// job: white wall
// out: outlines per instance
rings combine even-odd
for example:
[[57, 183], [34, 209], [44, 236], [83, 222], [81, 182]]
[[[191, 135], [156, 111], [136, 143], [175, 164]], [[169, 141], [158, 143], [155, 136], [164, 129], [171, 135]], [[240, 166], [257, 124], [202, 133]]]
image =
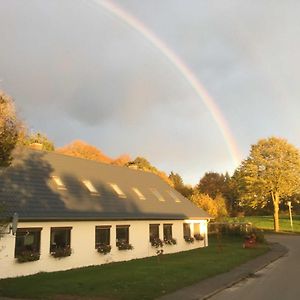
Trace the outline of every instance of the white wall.
[[[156, 220], [154, 221], [89, 221], [55, 222], [20, 222], [17, 228], [42, 227], [41, 235], [40, 260], [31, 262], [20, 263], [14, 258], [15, 242], [15, 237], [11, 234], [5, 234], [0, 240], [0, 278], [12, 277], [32, 274], [40, 272], [47, 272], [63, 270], [91, 265], [98, 265], [111, 262], [122, 261], [156, 255], [156, 248], [152, 247], [149, 241], [149, 224], [160, 224], [160, 238], [163, 239], [163, 224], [173, 224], [173, 236], [177, 241], [177, 245], [163, 245], [164, 254], [183, 251], [206, 246], [208, 245], [207, 234], [207, 220], [196, 221], [192, 220], [181, 221], [175, 220], [166, 220], [162, 221]], [[71, 234], [71, 244], [72, 252], [71, 256], [62, 258], [55, 258], [51, 256], [49, 252], [50, 244], [50, 231], [51, 227], [72, 227]], [[95, 247], [95, 226], [100, 226], [103, 225], [112, 225], [110, 235], [112, 249], [110, 253], [105, 255], [98, 253]], [[134, 250], [124, 250], [120, 251], [115, 245], [116, 237], [116, 225], [130, 225], [129, 234], [129, 241], [133, 246]], [[205, 237], [204, 241], [196, 241], [191, 244], [187, 243], [183, 238], [183, 222], [190, 223], [200, 223], [201, 234]], [[191, 233], [193, 236], [193, 226], [191, 226]]]

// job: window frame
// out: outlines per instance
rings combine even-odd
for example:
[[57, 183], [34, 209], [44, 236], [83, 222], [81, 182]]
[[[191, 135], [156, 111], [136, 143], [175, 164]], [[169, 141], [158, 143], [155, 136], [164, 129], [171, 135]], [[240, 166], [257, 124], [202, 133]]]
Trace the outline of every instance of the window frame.
[[[164, 241], [172, 240], [173, 238], [173, 229], [172, 231], [173, 224], [169, 223], [165, 223], [164, 225], [163, 223], [163, 235]], [[170, 229], [168, 233], [168, 228]]]
[[186, 238], [190, 238], [192, 237], [191, 232], [191, 228], [190, 223], [183, 223], [183, 237]]
[[[130, 225], [116, 225], [116, 246], [118, 246], [118, 242], [123, 242], [127, 244], [129, 244], [130, 239], [130, 235], [129, 231]], [[118, 240], [121, 238], [118, 238], [118, 230], [120, 230], [121, 229], [126, 229], [125, 232], [125, 239], [120, 241]]]
[[201, 235], [200, 228], [200, 223], [194, 223], [193, 226], [194, 224], [193, 228], [194, 232], [192, 233], [194, 233], [194, 237], [197, 235]]
[[[27, 251], [33, 253], [40, 253], [41, 243], [41, 234], [42, 228], [40, 227], [31, 227], [33, 228], [27, 227], [29, 228], [18, 228], [16, 232], [15, 245], [14, 253], [14, 257], [17, 258], [23, 253]], [[27, 236], [30, 234], [34, 234], [34, 239], [38, 239], [32, 244], [36, 244], [33, 246], [37, 248], [35, 249], [25, 249], [25, 238], [22, 246], [18, 245], [21, 237], [22, 238]]]
[[[149, 241], [152, 242], [154, 241], [152, 240], [159, 239], [159, 230], [160, 224], [149, 224]], [[154, 235], [154, 236], [150, 234], [152, 233], [151, 226], [153, 229], [154, 227], [157, 234]]]
[[[99, 226], [95, 226], [95, 249], [102, 245], [110, 245], [111, 241], [111, 225], [101, 225]], [[101, 231], [105, 231], [103, 230], [108, 231], [108, 234], [105, 242], [102, 242], [101, 239]]]
[[[58, 249], [63, 249], [70, 248], [71, 250], [71, 231], [73, 227], [51, 227], [50, 230], [50, 253], [51, 253]], [[66, 231], [67, 233], [65, 244], [64, 246], [59, 246], [55, 244], [54, 238], [55, 232], [59, 232], [57, 231]]]

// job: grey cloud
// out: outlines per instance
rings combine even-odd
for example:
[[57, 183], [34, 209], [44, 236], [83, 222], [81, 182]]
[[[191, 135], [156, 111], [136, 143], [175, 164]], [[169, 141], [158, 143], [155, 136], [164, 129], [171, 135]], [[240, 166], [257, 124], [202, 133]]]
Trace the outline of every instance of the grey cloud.
[[[29, 0], [25, 2], [14, 0], [3, 0], [0, 4], [0, 68], [1, 88], [14, 96], [23, 116], [33, 128], [44, 131], [60, 146], [75, 138], [85, 139], [113, 157], [125, 151], [133, 155], [143, 155], [159, 167], [180, 172], [187, 178], [197, 178], [207, 170], [224, 170], [234, 168], [227, 146], [208, 109], [176, 68], [139, 33], [92, 1], [71, 0], [63, 1], [55, 0], [51, 1]], [[117, 2], [144, 23], [160, 37], [183, 59], [209, 91], [227, 119], [244, 155], [248, 151], [249, 145], [259, 138], [272, 134], [284, 136], [299, 146], [299, 99], [300, 93], [298, 81], [300, 66], [298, 51], [300, 43], [298, 10], [300, 3], [290, 0], [278, 2], [263, 0], [249, 1], [231, 0], [225, 1], [171, 0], [159, 1], [122, 0]]]

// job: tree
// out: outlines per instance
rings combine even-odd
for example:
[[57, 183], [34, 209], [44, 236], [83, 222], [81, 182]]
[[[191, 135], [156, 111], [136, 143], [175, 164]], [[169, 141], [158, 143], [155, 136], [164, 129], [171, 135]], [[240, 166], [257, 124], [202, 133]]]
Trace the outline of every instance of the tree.
[[109, 157], [104, 154], [98, 149], [94, 146], [90, 145], [83, 141], [79, 140], [76, 140], [71, 143], [61, 148], [57, 149], [57, 152], [60, 153], [67, 155], [93, 160], [104, 163], [111, 163], [113, 160]]
[[142, 157], [137, 157], [132, 161], [128, 162], [127, 165], [129, 167], [134, 167], [140, 170], [148, 171], [153, 172], [157, 172], [158, 170], [153, 166], [150, 163], [146, 158]]
[[115, 159], [112, 158], [104, 154], [101, 150], [96, 147], [85, 142], [80, 140], [76, 140], [61, 148], [58, 148], [56, 151], [63, 154], [82, 158], [96, 161], [104, 163], [116, 165], [120, 166], [124, 166], [127, 165], [130, 160], [130, 156], [126, 154], [121, 155]]
[[211, 198], [209, 195], [200, 193], [200, 192], [196, 190], [191, 197], [191, 201], [198, 206], [205, 210], [211, 216], [217, 219], [219, 219], [228, 216], [225, 200], [222, 196], [221, 194], [218, 194], [215, 199]]
[[217, 194], [214, 200], [217, 210], [217, 217], [220, 218], [228, 216], [227, 206], [226, 204], [226, 200], [223, 196], [222, 194]]
[[197, 187], [200, 193], [208, 194], [211, 198], [216, 198], [217, 194], [221, 194], [223, 195], [226, 189], [226, 180], [225, 182], [226, 177], [222, 174], [221, 174], [214, 172], [206, 172], [202, 178], [201, 178]]
[[0, 167], [4, 167], [8, 166], [11, 162], [12, 158], [12, 152], [15, 147], [18, 140], [18, 136], [20, 127], [20, 122], [17, 117], [14, 104], [12, 98], [5, 94], [4, 92], [0, 91]]
[[222, 194], [225, 199], [228, 212], [231, 212], [229, 213], [233, 216], [239, 215], [238, 214], [241, 209], [239, 206], [237, 189], [236, 184], [237, 186], [236, 182], [233, 177], [229, 176], [229, 175], [227, 172], [225, 175], [225, 184], [224, 189]]
[[185, 197], [190, 198], [193, 193], [193, 188], [188, 186], [184, 184], [182, 177], [177, 173], [175, 173], [172, 171], [168, 177], [169, 179], [172, 183], [175, 189]]
[[215, 203], [215, 202], [209, 195], [200, 193], [197, 190], [191, 197], [191, 201], [199, 207], [203, 209], [211, 216], [215, 218], [218, 216], [218, 209]]
[[142, 157], [136, 157], [136, 159], [127, 163], [126, 166], [131, 168], [135, 168], [141, 170], [153, 173], [157, 175], [170, 185], [173, 186], [173, 184], [171, 180], [168, 177], [165, 172], [159, 170], [150, 163], [146, 158]]
[[236, 209], [237, 211], [236, 204], [236, 195], [234, 187], [234, 183], [232, 179], [227, 172], [225, 175], [214, 172], [206, 172], [200, 180], [196, 188], [200, 193], [208, 194], [211, 198], [216, 199], [220, 196], [225, 201], [226, 207], [226, 214], [228, 213], [227, 210], [233, 214]]
[[[14, 103], [11, 97], [0, 91], [0, 167], [5, 167], [9, 166], [12, 160], [12, 153], [17, 143], [20, 130], [21, 126], [21, 123], [17, 116], [15, 109]], [[0, 238], [8, 223], [6, 218], [4, 214], [5, 210], [4, 204], [0, 203]]]
[[125, 154], [121, 155], [116, 159], [112, 161], [112, 163], [113, 165], [124, 166], [131, 160], [130, 156], [128, 154]]
[[274, 230], [279, 232], [279, 204], [283, 201], [284, 197], [288, 197], [298, 192], [300, 185], [300, 157], [299, 150], [285, 140], [280, 138], [272, 137], [271, 138], [259, 140], [257, 144], [251, 146], [251, 150], [248, 158], [244, 160], [234, 174], [235, 179], [238, 184], [239, 196], [241, 205], [249, 205], [250, 207], [257, 208], [265, 207], [270, 200], [273, 204], [274, 220]]
[[184, 186], [183, 180], [179, 174], [178, 173], [174, 173], [172, 170], [169, 176], [168, 176], [169, 178], [173, 183], [175, 189], [178, 190], [179, 188], [179, 190], [183, 188]]
[[39, 132], [28, 135], [25, 135], [22, 139], [20, 143], [26, 146], [30, 146], [31, 144], [38, 143], [42, 145], [42, 150], [50, 151], [54, 151], [55, 149], [54, 144], [46, 135]]

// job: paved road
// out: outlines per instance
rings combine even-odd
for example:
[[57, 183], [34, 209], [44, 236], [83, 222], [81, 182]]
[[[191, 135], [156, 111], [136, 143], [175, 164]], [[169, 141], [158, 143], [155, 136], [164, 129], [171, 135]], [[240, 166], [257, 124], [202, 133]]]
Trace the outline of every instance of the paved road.
[[231, 287], [226, 289], [210, 298], [210, 300], [261, 300], [296, 300], [300, 299], [300, 236], [274, 235], [270, 235], [267, 239], [271, 242], [277, 242], [285, 245], [290, 250], [285, 256], [274, 262], [269, 265], [249, 278], [242, 281]]

